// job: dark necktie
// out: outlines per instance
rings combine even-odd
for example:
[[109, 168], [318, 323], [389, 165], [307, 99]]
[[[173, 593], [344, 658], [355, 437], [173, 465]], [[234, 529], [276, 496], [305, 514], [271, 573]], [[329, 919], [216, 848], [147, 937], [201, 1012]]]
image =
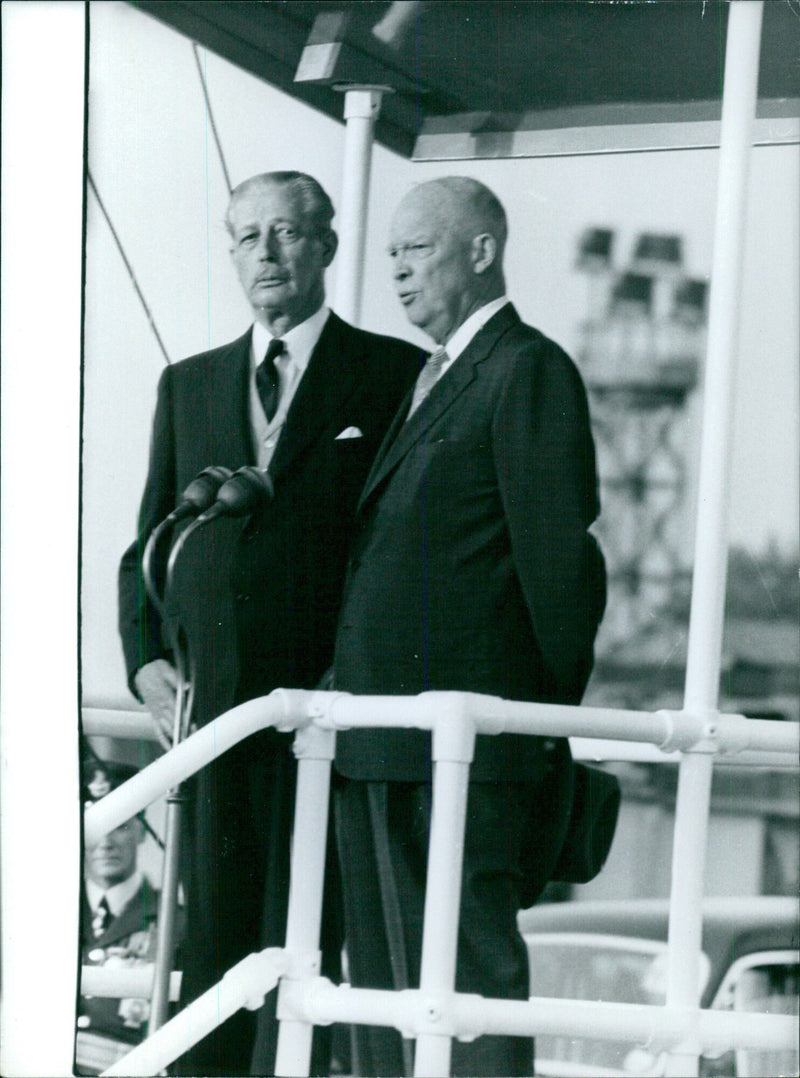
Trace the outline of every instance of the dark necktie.
[[111, 912], [106, 897], [103, 895], [94, 913], [92, 920], [92, 931], [95, 938], [99, 938], [106, 930], [111, 919]]
[[256, 369], [255, 380], [259, 397], [268, 422], [272, 421], [277, 410], [280, 390], [280, 379], [275, 360], [285, 351], [284, 341], [278, 339], [271, 339], [265, 357]]
[[449, 358], [444, 348], [438, 348], [428, 358], [417, 379], [407, 419], [411, 417], [421, 403], [429, 394], [439, 377], [443, 365]]

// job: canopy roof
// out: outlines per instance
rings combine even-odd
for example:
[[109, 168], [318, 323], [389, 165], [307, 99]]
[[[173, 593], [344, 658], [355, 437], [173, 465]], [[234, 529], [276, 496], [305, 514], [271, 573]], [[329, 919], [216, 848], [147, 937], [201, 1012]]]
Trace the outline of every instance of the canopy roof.
[[[374, 0], [239, 0], [221, 3], [202, 0], [133, 0], [135, 5], [237, 65], [339, 120], [343, 103], [333, 85], [374, 84], [389, 86], [396, 92], [385, 95], [376, 133], [378, 141], [403, 155], [419, 158], [493, 156], [713, 144], [720, 109], [728, 3], [717, 0], [448, 0], [390, 3]], [[800, 111], [799, 6], [788, 0], [770, 0], [765, 4], [762, 36], [757, 141], [795, 141]], [[679, 138], [669, 127], [678, 124], [683, 128]]]

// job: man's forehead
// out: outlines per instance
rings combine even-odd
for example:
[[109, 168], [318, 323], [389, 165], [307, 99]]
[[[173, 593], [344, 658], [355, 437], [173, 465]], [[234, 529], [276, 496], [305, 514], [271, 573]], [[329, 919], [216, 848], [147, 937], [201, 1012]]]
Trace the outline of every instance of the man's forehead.
[[240, 225], [249, 221], [260, 221], [268, 219], [286, 219], [299, 220], [303, 218], [304, 214], [296, 194], [290, 188], [271, 183], [265, 183], [243, 193], [232, 203], [229, 216], [234, 225]]
[[403, 238], [410, 238], [409, 233], [417, 233], [429, 235], [438, 235], [452, 231], [457, 227], [459, 216], [458, 211], [447, 189], [425, 185], [414, 189], [402, 200], [393, 217], [390, 231], [393, 236], [403, 233]]

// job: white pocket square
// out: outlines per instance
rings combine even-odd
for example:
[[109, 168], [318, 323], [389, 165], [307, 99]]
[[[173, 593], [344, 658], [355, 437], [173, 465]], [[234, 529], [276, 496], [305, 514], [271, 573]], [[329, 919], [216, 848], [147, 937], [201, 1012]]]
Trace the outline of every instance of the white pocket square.
[[341, 431], [336, 437], [335, 440], [341, 440], [359, 438], [363, 437], [363, 432], [358, 427], [350, 426]]

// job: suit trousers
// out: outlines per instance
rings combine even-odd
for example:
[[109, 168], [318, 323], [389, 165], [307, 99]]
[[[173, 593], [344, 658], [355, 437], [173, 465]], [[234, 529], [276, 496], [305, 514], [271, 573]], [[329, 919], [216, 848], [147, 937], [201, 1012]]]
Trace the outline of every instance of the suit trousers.
[[[335, 790], [336, 837], [341, 861], [346, 943], [351, 983], [358, 988], [397, 989], [419, 987], [419, 981], [431, 798], [431, 783], [361, 781], [341, 779]], [[535, 788], [531, 783], [482, 782], [469, 785], [455, 990], [503, 999], [528, 999], [529, 987], [527, 952], [516, 923], [522, 879], [519, 866], [521, 846]], [[470, 1043], [452, 1042], [452, 1076], [524, 1076], [533, 1073], [533, 1041], [527, 1037], [483, 1036]], [[394, 1029], [359, 1025], [354, 1034], [354, 1074], [390, 1078], [409, 1073], [410, 1051]]]

